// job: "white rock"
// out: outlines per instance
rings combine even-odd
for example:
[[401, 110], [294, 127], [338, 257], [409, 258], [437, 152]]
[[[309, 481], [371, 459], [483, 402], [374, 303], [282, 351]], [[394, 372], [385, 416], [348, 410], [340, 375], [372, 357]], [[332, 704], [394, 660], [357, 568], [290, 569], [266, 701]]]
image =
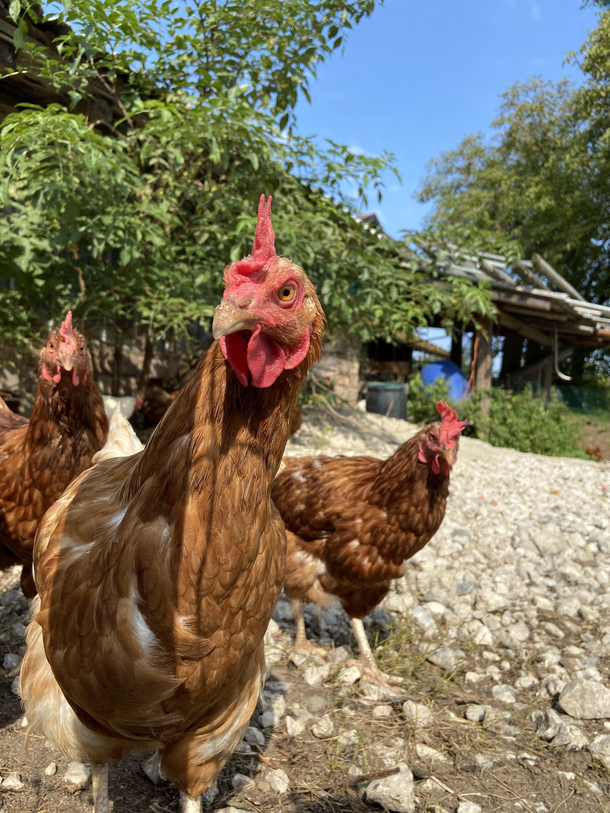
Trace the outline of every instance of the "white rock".
[[476, 722], [482, 722], [485, 718], [486, 714], [489, 712], [491, 707], [484, 705], [471, 704], [467, 707], [465, 716], [469, 721]]
[[313, 666], [307, 667], [303, 673], [303, 679], [309, 686], [317, 686], [322, 684], [328, 677], [330, 673], [330, 664], [326, 664], [319, 666]]
[[201, 794], [201, 798], [204, 806], [204, 809], [213, 804], [219, 793], [217, 782], [214, 782], [208, 789]]
[[415, 747], [417, 755], [422, 761], [434, 763], [448, 763], [449, 761], [446, 755], [433, 748], [421, 743], [417, 743]]
[[12, 680], [11, 685], [11, 692], [18, 697], [20, 697], [20, 676], [18, 675]]
[[333, 735], [334, 729], [333, 721], [330, 716], [325, 714], [311, 727], [311, 731], [314, 736], [320, 739], [325, 739], [329, 738]]
[[269, 784], [272, 791], [281, 795], [287, 792], [290, 786], [290, 781], [288, 775], [281, 769], [277, 769], [273, 770], [269, 770], [264, 773], [264, 778]]
[[424, 634], [430, 635], [435, 633], [437, 630], [436, 622], [430, 612], [424, 607], [417, 605], [411, 609], [411, 617], [419, 627], [423, 630]]
[[375, 780], [368, 785], [365, 792], [367, 800], [378, 803], [386, 809], [395, 813], [415, 813], [415, 794], [412, 774], [406, 764], [398, 763], [399, 772], [391, 776]]
[[4, 779], [2, 783], [2, 790], [6, 790], [19, 791], [25, 787], [24, 783], [21, 779], [20, 773], [13, 772], [8, 774]]
[[598, 735], [589, 745], [589, 752], [603, 763], [606, 769], [610, 771], [610, 735]]
[[52, 776], [56, 774], [57, 770], [57, 765], [55, 762], [51, 762], [45, 769], [44, 772], [46, 776]]
[[21, 656], [20, 656], [15, 653], [7, 653], [4, 657], [2, 667], [7, 671], [11, 671], [19, 666], [22, 660]]
[[422, 704], [407, 699], [403, 705], [403, 712], [407, 722], [417, 727], [427, 727], [434, 724], [434, 717], [429, 708]]
[[518, 689], [529, 689], [535, 686], [539, 683], [538, 678], [534, 674], [530, 673], [526, 673], [520, 677], [515, 681], [515, 687]]
[[345, 667], [341, 669], [337, 677], [337, 682], [341, 683], [345, 685], [350, 685], [361, 679], [361, 670], [355, 665], [349, 667]]
[[254, 784], [254, 781], [249, 777], [240, 773], [236, 773], [232, 778], [231, 783], [233, 788], [238, 792]]
[[564, 687], [559, 697], [559, 704], [565, 713], [576, 719], [610, 719], [610, 689], [597, 682], [579, 679], [568, 682]]
[[285, 717], [286, 731], [289, 737], [293, 738], [297, 737], [301, 735], [305, 728], [305, 721], [302, 719], [295, 719], [289, 715]]
[[506, 704], [514, 704], [516, 701], [516, 696], [512, 687], [506, 684], [504, 684], [493, 687], [492, 692], [494, 699]]
[[257, 727], [253, 726], [249, 726], [244, 737], [244, 740], [249, 743], [256, 744], [260, 746], [265, 746], [265, 739], [264, 735]]
[[467, 671], [465, 675], [465, 683], [469, 683], [476, 684], [484, 680], [486, 675], [482, 675], [471, 671]]
[[449, 671], [453, 671], [457, 664], [457, 658], [455, 653], [449, 646], [442, 646], [428, 655], [428, 660], [435, 665], [439, 666]]
[[76, 788], [81, 788], [86, 786], [89, 780], [90, 774], [90, 766], [83, 763], [77, 762], [70, 762], [63, 777], [64, 781], [69, 785]]
[[482, 808], [478, 804], [468, 801], [464, 801], [459, 804], [457, 809], [457, 813], [482, 813]]
[[383, 704], [374, 707], [372, 711], [372, 717], [376, 719], [386, 719], [392, 716], [393, 712], [393, 707], [387, 704]]
[[278, 726], [281, 720], [281, 717], [272, 711], [267, 711], [260, 715], [258, 720], [259, 724], [263, 729], [274, 728]]

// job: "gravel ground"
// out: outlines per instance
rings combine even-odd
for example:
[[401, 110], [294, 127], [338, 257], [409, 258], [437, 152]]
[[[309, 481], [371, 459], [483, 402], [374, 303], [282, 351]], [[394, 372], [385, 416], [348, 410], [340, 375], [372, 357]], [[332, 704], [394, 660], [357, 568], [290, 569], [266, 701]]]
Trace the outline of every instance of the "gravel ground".
[[[239, 753], [229, 762], [208, 802], [211, 808], [326, 813], [388, 809], [404, 813], [510, 813], [575, 813], [610, 810], [610, 552], [610, 464], [522, 454], [463, 437], [454, 471], [445, 522], [433, 541], [410, 561], [407, 573], [366, 623], [382, 667], [405, 678], [394, 694], [359, 683], [357, 672], [345, 666], [353, 643], [346, 615], [335, 609], [307, 608], [308, 634], [329, 650], [329, 659], [294, 655], [289, 644], [294, 631], [288, 601], [280, 600], [267, 635], [269, 675], [264, 698]], [[7, 811], [90, 811], [90, 783], [83, 766], [69, 766], [44, 742], [32, 737], [27, 755], [24, 749], [26, 729], [8, 678], [2, 685], [0, 728], [0, 800]], [[411, 424], [379, 416], [305, 408], [303, 427], [288, 445], [287, 454], [368, 454], [384, 458], [418, 429]], [[177, 792], [170, 786], [155, 786], [145, 777], [145, 758], [140, 755], [112, 769], [111, 791], [115, 812], [178, 811]], [[22, 653], [27, 604], [18, 591], [15, 573], [8, 573], [0, 586], [0, 660], [8, 671]]]

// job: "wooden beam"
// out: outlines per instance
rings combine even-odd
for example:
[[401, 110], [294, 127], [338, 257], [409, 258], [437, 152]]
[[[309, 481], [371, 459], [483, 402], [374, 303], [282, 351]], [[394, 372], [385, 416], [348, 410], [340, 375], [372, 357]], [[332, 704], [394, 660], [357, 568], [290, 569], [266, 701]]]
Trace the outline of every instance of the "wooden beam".
[[516, 317], [509, 314], [504, 311], [500, 311], [499, 316], [499, 320], [501, 325], [515, 331], [520, 335], [524, 337], [532, 340], [544, 346], [551, 346], [551, 339], [549, 335], [544, 333], [536, 328], [529, 325]]
[[511, 270], [520, 276], [522, 280], [536, 288], [543, 289], [549, 289], [523, 262], [513, 262], [511, 266]]
[[537, 310], [551, 312], [551, 303], [541, 298], [532, 296], [525, 293], [519, 293], [503, 292], [491, 289], [490, 296], [493, 301], [503, 303], [504, 302], [531, 308]]
[[514, 287], [516, 284], [515, 280], [513, 279], [486, 259], [480, 259], [479, 264], [482, 270], [489, 276], [499, 281]]
[[450, 359], [450, 352], [432, 343], [420, 338], [415, 337], [407, 341], [408, 345], [419, 351], [428, 353], [444, 359]]
[[535, 253], [532, 256], [532, 262], [535, 268], [560, 290], [568, 294], [573, 298], [578, 300], [585, 301], [584, 297], [566, 280], [546, 261], [545, 261], [539, 254]]

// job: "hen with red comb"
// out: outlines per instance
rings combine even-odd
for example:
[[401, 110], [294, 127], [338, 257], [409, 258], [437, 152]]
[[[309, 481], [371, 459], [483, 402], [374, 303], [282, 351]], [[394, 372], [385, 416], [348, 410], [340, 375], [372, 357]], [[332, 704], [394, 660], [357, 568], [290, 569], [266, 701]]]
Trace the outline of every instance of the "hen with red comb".
[[309, 601], [324, 604], [337, 599], [349, 616], [361, 656], [360, 669], [364, 680], [387, 686], [401, 680], [378, 669], [361, 620], [387, 595], [392, 580], [404, 576], [405, 562], [432, 539], [444, 518], [451, 470], [457, 459], [460, 435], [466, 423], [457, 419], [457, 413], [442, 401], [435, 405], [442, 419], [418, 431], [386, 461], [365, 457], [317, 457], [285, 459], [285, 467], [276, 479], [271, 493], [287, 529], [288, 549], [285, 591], [292, 601], [297, 627], [296, 648], [307, 648], [302, 603]]
[[74, 478], [91, 465], [91, 458], [105, 444], [108, 433], [108, 424], [101, 395], [90, 377], [91, 361], [84, 336], [72, 326], [72, 313], [70, 311], [59, 328], [51, 332], [41, 352], [36, 393], [30, 420], [12, 413], [0, 398], [0, 569], [18, 563], [22, 564], [22, 587], [26, 597], [32, 597], [36, 591], [31, 572], [33, 542], [39, 523], [47, 509], [56, 501]]

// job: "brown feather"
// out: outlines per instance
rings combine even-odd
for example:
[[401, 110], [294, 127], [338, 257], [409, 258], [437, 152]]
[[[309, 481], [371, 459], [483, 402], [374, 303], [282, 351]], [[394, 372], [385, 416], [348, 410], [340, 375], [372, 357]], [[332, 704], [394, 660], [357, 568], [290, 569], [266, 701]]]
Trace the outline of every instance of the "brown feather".
[[336, 596], [350, 617], [363, 618], [387, 595], [392, 579], [400, 578], [405, 572], [405, 561], [419, 550], [434, 536], [444, 518], [450, 475], [434, 474], [429, 466], [418, 459], [418, 449], [425, 430], [410, 439], [385, 461], [363, 456], [351, 457], [285, 458], [285, 466], [273, 484], [272, 497], [286, 525], [288, 542], [287, 569], [285, 591], [289, 597], [323, 604]]
[[28, 650], [23, 661], [21, 682], [27, 717], [71, 759], [103, 761], [120, 758], [135, 748], [159, 747], [164, 772], [183, 791], [195, 797], [212, 783], [249, 723], [265, 672], [263, 637], [283, 582], [285, 566], [285, 530], [269, 494], [289, 434], [291, 417], [302, 379], [321, 350], [322, 316], [313, 287], [306, 279], [308, 295], [315, 306], [310, 348], [305, 360], [266, 389], [242, 386], [214, 343], [162, 419], [144, 451], [125, 458], [102, 461], [77, 479], [44, 517], [35, 545], [35, 571], [41, 604], [28, 631]]

